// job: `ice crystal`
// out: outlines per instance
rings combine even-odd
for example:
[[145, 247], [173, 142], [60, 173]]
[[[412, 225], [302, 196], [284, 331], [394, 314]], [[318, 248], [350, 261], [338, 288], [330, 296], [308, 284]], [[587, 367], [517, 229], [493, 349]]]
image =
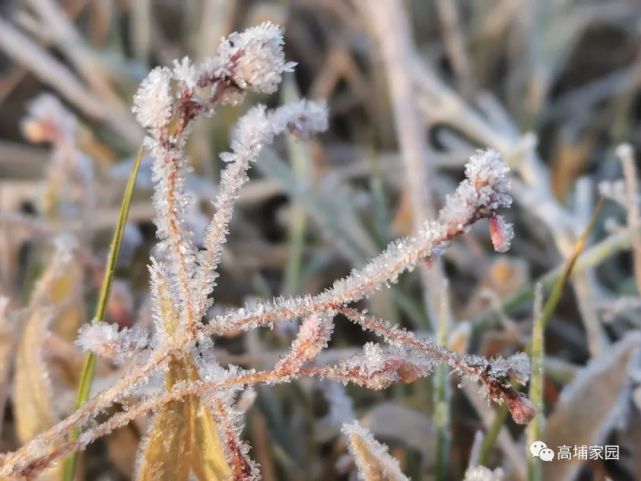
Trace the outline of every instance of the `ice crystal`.
[[496, 251], [501, 253], [506, 252], [509, 250], [514, 234], [512, 225], [506, 222], [502, 215], [490, 216], [489, 223], [490, 221], [490, 233], [493, 246]]
[[199, 70], [193, 63], [189, 57], [184, 57], [179, 61], [174, 59], [173, 66], [173, 78], [180, 83], [187, 91], [192, 92], [197, 87], [199, 76]]
[[[222, 173], [219, 192], [214, 204], [215, 214], [206, 231], [203, 243], [205, 249], [200, 255], [198, 261], [201, 270], [196, 288], [199, 293], [197, 308], [199, 315], [204, 315], [208, 307], [207, 297], [213, 290], [217, 277], [215, 270], [219, 262], [223, 244], [228, 234], [228, 225], [231, 220], [234, 203], [238, 198], [241, 188], [248, 180], [247, 172], [251, 163], [256, 160], [264, 146], [272, 142], [273, 138], [294, 126], [299, 133], [311, 133], [327, 127], [327, 114], [323, 103], [315, 102], [299, 103], [293, 107], [286, 105], [270, 112], [261, 105], [254, 107], [239, 120], [232, 133], [231, 151], [220, 154], [221, 159], [230, 164]], [[274, 122], [275, 117], [278, 121]]]
[[171, 117], [173, 109], [174, 98], [171, 87], [172, 71], [165, 67], [155, 67], [143, 81], [133, 99], [133, 111], [138, 121], [143, 127], [150, 128], [161, 128], [166, 126], [168, 121]]
[[349, 441], [348, 445], [350, 452], [354, 458], [359, 471], [359, 479], [365, 481], [371, 479], [386, 479], [392, 481], [408, 481], [408, 479], [402, 472], [398, 460], [389, 454], [387, 446], [377, 441], [368, 430], [355, 421], [351, 423], [343, 425], [342, 431]]
[[236, 32], [221, 41], [217, 51], [220, 60], [215, 64], [219, 68], [224, 68], [227, 74], [235, 85], [242, 89], [250, 89], [259, 93], [274, 93], [281, 80], [283, 72], [291, 72], [296, 64], [292, 62], [286, 62], [283, 50], [284, 39], [281, 28], [269, 22], [260, 25], [250, 28], [240, 33]]
[[397, 382], [410, 383], [429, 374], [434, 366], [435, 360], [421, 354], [403, 348], [383, 346], [375, 343], [366, 343], [363, 349], [363, 354], [354, 357], [329, 370], [331, 377], [348, 382], [352, 382], [368, 388], [377, 390], [384, 389]]
[[510, 187], [509, 169], [498, 152], [490, 149], [483, 151], [478, 151], [472, 156], [465, 169], [466, 178], [457, 188], [455, 192], [447, 197], [446, 205], [439, 214], [439, 225], [461, 226], [469, 224], [471, 218], [486, 217], [495, 214], [498, 209], [510, 207], [512, 201], [509, 191]]
[[622, 178], [617, 180], [609, 181], [607, 180], [601, 181], [598, 185], [599, 194], [604, 197], [608, 199], [612, 200], [618, 203], [623, 206], [626, 206], [627, 202], [627, 195], [625, 182]]
[[79, 330], [76, 343], [82, 350], [95, 353], [95, 354], [120, 364], [126, 359], [131, 357], [146, 349], [149, 345], [149, 333], [145, 330], [137, 327], [118, 330], [118, 325], [102, 322], [95, 321], [85, 325]]
[[301, 325], [298, 335], [292, 345], [290, 354], [277, 363], [274, 370], [280, 370], [288, 374], [294, 374], [302, 367], [304, 363], [316, 357], [320, 351], [326, 347], [333, 330], [333, 318], [334, 312], [321, 314], [313, 314], [305, 319]]
[[272, 125], [275, 131], [282, 132], [289, 130], [292, 134], [303, 135], [315, 132], [321, 132], [327, 129], [327, 120], [328, 118], [326, 102], [322, 101], [318, 102], [314, 102], [304, 99], [288, 104], [278, 109], [271, 114], [270, 119]]
[[503, 474], [502, 469], [498, 468], [493, 471], [483, 466], [476, 466], [468, 468], [465, 474], [464, 481], [503, 481]]
[[[142, 83], [134, 98], [133, 112], [148, 134], [143, 143], [154, 159], [152, 169], [158, 245], [151, 262], [151, 293], [155, 332], [153, 343], [143, 330], [118, 330], [114, 325], [94, 323], [81, 329], [78, 345], [121, 362], [128, 354], [147, 349], [150, 359], [96, 397], [91, 403], [17, 452], [5, 456], [0, 476], [32, 474], [61, 457], [124, 425], [147, 411], [197, 395], [216, 418], [235, 479], [254, 479], [258, 473], [240, 436], [244, 418], [235, 401], [239, 390], [249, 384], [286, 382], [301, 376], [319, 377], [381, 390], [397, 382], [409, 383], [430, 373], [437, 363], [445, 363], [468, 379], [480, 381], [491, 400], [506, 401], [515, 420], [525, 423], [533, 414], [533, 406], [511, 387], [511, 378], [524, 383], [529, 373], [525, 356], [494, 360], [457, 354], [387, 323], [349, 312], [348, 304], [368, 297], [385, 286], [397, 282], [400, 275], [442, 254], [449, 243], [481, 218], [489, 218], [493, 243], [499, 252], [508, 248], [512, 230], [497, 211], [510, 205], [508, 168], [496, 151], [477, 151], [465, 169], [466, 178], [449, 197], [436, 219], [426, 222], [414, 236], [392, 242], [382, 253], [321, 294], [277, 299], [223, 313], [207, 324], [200, 323], [209, 306], [236, 199], [249, 179], [248, 170], [275, 136], [287, 131], [301, 136], [327, 128], [327, 105], [303, 100], [269, 111], [262, 104], [249, 110], [233, 129], [229, 152], [220, 155], [225, 164], [214, 206], [214, 215], [205, 232], [201, 251], [197, 251], [187, 219], [194, 204], [185, 184], [188, 161], [185, 152], [192, 121], [213, 111], [217, 105], [238, 100], [247, 92], [274, 93], [284, 73], [295, 66], [284, 59], [282, 30], [269, 22], [223, 39], [215, 57], [196, 64], [186, 57], [169, 67], [156, 67]], [[229, 335], [260, 326], [270, 326], [287, 319], [304, 319], [289, 354], [268, 371], [243, 371], [233, 365], [223, 369], [214, 358], [211, 335]], [[336, 311], [384, 338], [390, 345], [367, 343], [359, 355], [332, 366], [311, 365], [329, 341]], [[360, 468], [398, 480], [406, 479], [383, 445], [357, 424], [348, 424], [344, 429]], [[181, 375], [142, 401], [94, 427], [86, 423], [154, 376], [169, 374], [172, 364], [188, 361], [190, 374]], [[57, 444], [58, 437], [84, 425], [85, 430], [75, 442]], [[342, 391], [341, 408], [344, 418], [354, 415]]]

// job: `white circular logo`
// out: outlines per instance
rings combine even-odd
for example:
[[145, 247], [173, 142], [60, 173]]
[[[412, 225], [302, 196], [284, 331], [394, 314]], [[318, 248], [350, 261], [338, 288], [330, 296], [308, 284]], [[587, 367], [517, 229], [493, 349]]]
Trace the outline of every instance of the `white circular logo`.
[[553, 450], [547, 447], [546, 443], [542, 441], [534, 441], [530, 446], [530, 452], [533, 457], [538, 458], [545, 462], [548, 462], [554, 460], [555, 454]]

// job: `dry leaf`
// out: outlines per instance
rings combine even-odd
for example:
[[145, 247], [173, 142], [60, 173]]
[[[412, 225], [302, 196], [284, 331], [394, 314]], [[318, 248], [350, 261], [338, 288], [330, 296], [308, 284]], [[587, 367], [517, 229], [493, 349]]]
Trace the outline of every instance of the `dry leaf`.
[[[43, 347], [47, 332], [48, 325], [51, 321], [53, 316], [50, 310], [41, 306], [36, 306], [29, 311], [16, 354], [13, 405], [17, 437], [23, 444], [41, 432], [55, 424], [56, 418], [51, 401], [52, 397], [52, 389], [48, 376], [47, 365], [43, 357]], [[47, 471], [40, 479], [60, 480], [61, 464]]]
[[344, 425], [342, 429], [348, 440], [350, 453], [354, 456], [362, 481], [409, 481], [407, 477], [401, 471], [397, 460], [389, 454], [387, 446], [384, 445], [375, 440], [369, 431], [358, 424], [358, 421], [353, 423]]
[[[191, 397], [183, 401], [172, 402], [163, 407], [156, 415], [149, 436], [142, 449], [142, 456], [137, 476], [138, 481], [188, 480], [191, 471], [199, 481], [225, 480], [231, 478], [231, 470], [226, 460], [224, 447], [221, 442], [218, 430], [212, 415], [202, 404], [198, 397]], [[192, 359], [182, 357], [171, 360], [166, 380], [167, 389], [171, 389], [176, 382], [199, 379], [196, 367]]]
[[[214, 417], [196, 395], [183, 400], [171, 402], [161, 408], [156, 414], [149, 434], [141, 449], [137, 477], [138, 481], [188, 481], [192, 472], [199, 481], [219, 481], [231, 479], [232, 471], [226, 459], [225, 450]], [[167, 390], [171, 390], [175, 384], [184, 381], [195, 381], [200, 379], [196, 365], [190, 354], [179, 354], [170, 360], [165, 381]], [[178, 316], [164, 282], [159, 284], [158, 300], [159, 308], [165, 330], [170, 337], [175, 332], [178, 321]]]
[[552, 188], [554, 195], [559, 199], [564, 199], [570, 190], [574, 185], [579, 175], [583, 172], [593, 146], [594, 142], [590, 135], [576, 141], [572, 141], [565, 136], [561, 136], [558, 148], [554, 155], [551, 180]]
[[[630, 335], [590, 362], [563, 391], [556, 409], [547, 421], [542, 439], [548, 446], [575, 445], [593, 445], [601, 441], [616, 420], [621, 411], [621, 397], [628, 383], [629, 371], [629, 362], [641, 343], [641, 335]], [[554, 463], [543, 463], [543, 479], [563, 481], [574, 479], [582, 463], [576, 456], [571, 459]]]

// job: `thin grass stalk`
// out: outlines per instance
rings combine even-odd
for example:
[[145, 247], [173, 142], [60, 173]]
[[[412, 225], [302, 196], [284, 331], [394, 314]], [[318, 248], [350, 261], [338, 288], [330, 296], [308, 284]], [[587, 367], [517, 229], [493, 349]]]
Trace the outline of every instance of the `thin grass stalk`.
[[[451, 438], [450, 434], [449, 383], [449, 378], [447, 366], [443, 365], [439, 365], [436, 370], [434, 378], [434, 416], [436, 427], [436, 481], [447, 481], [449, 453]], [[439, 320], [437, 334], [437, 341], [439, 345], [446, 345], [449, 325], [449, 308], [447, 282], [443, 289], [439, 316]]]
[[[307, 213], [303, 205], [295, 199], [292, 203], [288, 236], [289, 252], [285, 273], [285, 293], [289, 295], [298, 293], [300, 285], [303, 257], [305, 246], [305, 235], [307, 223]], [[287, 151], [292, 165], [292, 170], [295, 175], [299, 185], [307, 186], [310, 175], [310, 152], [307, 144], [298, 140], [291, 134], [286, 134]], [[283, 99], [284, 103], [297, 101], [300, 97], [292, 77], [287, 77], [284, 83]]]
[[535, 320], [533, 324], [530, 359], [532, 372], [530, 380], [529, 396], [531, 401], [534, 403], [537, 409], [537, 413], [532, 422], [528, 425], [527, 432], [527, 440], [526, 447], [528, 451], [528, 481], [542, 481], [541, 463], [540, 459], [529, 455], [529, 446], [536, 441], [539, 441], [541, 437], [543, 421], [543, 380], [544, 370], [543, 366], [544, 348], [544, 317], [540, 315], [542, 300], [542, 287], [539, 283], [536, 288], [535, 305]]
[[488, 464], [490, 454], [494, 446], [504, 424], [508, 416], [508, 409], [506, 404], [503, 404], [500, 408], [482, 442], [479, 457], [479, 465], [484, 466]]
[[[94, 319], [100, 322], [104, 321], [107, 305], [126, 224], [135, 187], [136, 180], [142, 158], [143, 148], [141, 147], [138, 151], [126, 186], [116, 226], [110, 248], [97, 303]], [[95, 354], [89, 352], [84, 360], [81, 376], [76, 398], [75, 409], [81, 408], [89, 398], [95, 372], [96, 358]], [[74, 452], [64, 461], [63, 476], [63, 481], [73, 481], [78, 461], [78, 453]], [[76, 440], [80, 432], [79, 428], [74, 428], [70, 435], [71, 441]]]

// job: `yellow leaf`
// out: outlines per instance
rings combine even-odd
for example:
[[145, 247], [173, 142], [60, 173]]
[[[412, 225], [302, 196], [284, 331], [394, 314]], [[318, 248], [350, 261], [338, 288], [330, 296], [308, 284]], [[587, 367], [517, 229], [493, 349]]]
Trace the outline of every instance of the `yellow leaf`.
[[354, 458], [362, 479], [365, 481], [409, 481], [407, 477], [401, 471], [398, 461], [389, 454], [387, 446], [384, 445], [375, 440], [369, 431], [356, 422], [343, 426], [343, 431], [348, 438], [350, 452]]
[[[163, 406], [154, 419], [150, 434], [143, 448], [137, 479], [141, 481], [187, 481], [191, 471], [199, 481], [219, 481], [231, 479], [231, 469], [226, 461], [225, 452], [214, 418], [198, 397], [191, 397], [183, 401], [175, 401]], [[185, 355], [171, 360], [166, 378], [167, 389], [171, 389], [176, 382], [199, 379], [197, 369], [193, 360]]]
[[[51, 402], [51, 387], [47, 374], [48, 370], [43, 355], [43, 345], [47, 332], [47, 327], [52, 318], [51, 311], [41, 306], [36, 306], [29, 311], [16, 354], [13, 405], [17, 436], [21, 443], [26, 442], [55, 423], [56, 419]], [[61, 471], [58, 465], [43, 474], [40, 479], [59, 480]]]
[[[189, 481], [191, 472], [199, 481], [224, 481], [232, 479], [232, 471], [226, 459], [224, 447], [213, 415], [196, 395], [183, 400], [171, 402], [164, 406], [157, 412], [147, 439], [141, 449], [137, 477], [137, 481]], [[196, 364], [190, 354], [177, 354], [170, 360], [165, 381], [166, 389], [170, 390], [179, 382], [200, 380]], [[168, 291], [165, 279], [159, 278], [157, 302], [166, 334], [173, 335], [178, 324], [178, 315]]]

